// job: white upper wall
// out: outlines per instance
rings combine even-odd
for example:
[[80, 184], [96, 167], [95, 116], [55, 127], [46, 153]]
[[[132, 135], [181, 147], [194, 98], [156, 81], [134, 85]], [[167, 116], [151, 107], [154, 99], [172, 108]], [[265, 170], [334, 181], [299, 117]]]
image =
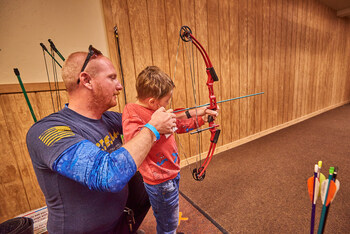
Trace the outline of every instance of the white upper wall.
[[[57, 48], [65, 58], [71, 53], [77, 51], [87, 51], [90, 43], [104, 54], [108, 56], [108, 48], [101, 0], [0, 0], [0, 84], [17, 84], [18, 82], [12, 68], [18, 68], [24, 83], [29, 83], [48, 82], [42, 49], [39, 44], [43, 42], [50, 52], [49, 38], [53, 41]], [[53, 81], [51, 58], [45, 53], [49, 71], [50, 80]], [[59, 67], [57, 66], [59, 81], [62, 81]], [[63, 65], [63, 61], [56, 54], [55, 58]]]

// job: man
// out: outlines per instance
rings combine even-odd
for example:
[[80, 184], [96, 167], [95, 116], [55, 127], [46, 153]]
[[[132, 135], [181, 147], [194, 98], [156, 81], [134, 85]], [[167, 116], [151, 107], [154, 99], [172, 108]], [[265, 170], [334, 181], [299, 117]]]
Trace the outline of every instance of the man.
[[77, 52], [70, 55], [62, 68], [62, 77], [65, 83], [69, 99], [69, 103], [63, 109], [44, 118], [32, 126], [27, 135], [27, 145], [39, 184], [44, 194], [49, 212], [47, 229], [49, 233], [135, 233], [150, 207], [140, 175], [136, 172], [149, 151], [154, 141], [158, 139], [160, 134], [171, 134], [176, 121], [170, 109], [167, 113], [163, 107], [154, 113], [151, 119], [143, 128], [137, 136], [123, 146], [121, 138], [122, 131], [121, 114], [106, 110], [116, 105], [116, 97], [123, 88], [117, 79], [116, 72], [110, 60], [102, 55], [99, 51], [90, 46], [89, 53], [83, 52]]

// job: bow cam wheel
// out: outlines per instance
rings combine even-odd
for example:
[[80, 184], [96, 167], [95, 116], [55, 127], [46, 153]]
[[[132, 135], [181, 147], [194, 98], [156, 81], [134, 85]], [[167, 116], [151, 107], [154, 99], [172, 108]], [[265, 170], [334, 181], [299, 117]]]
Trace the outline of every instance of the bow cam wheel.
[[206, 172], [205, 170], [204, 173], [201, 175], [203, 176], [199, 176], [202, 171], [204, 168], [205, 167], [199, 167], [201, 168], [196, 169], [198, 168], [193, 169], [192, 174], [193, 178], [198, 181], [201, 181], [205, 178]]
[[182, 26], [180, 30], [180, 36], [183, 41], [187, 42], [191, 41], [191, 37], [190, 36], [192, 33], [191, 29], [187, 26]]

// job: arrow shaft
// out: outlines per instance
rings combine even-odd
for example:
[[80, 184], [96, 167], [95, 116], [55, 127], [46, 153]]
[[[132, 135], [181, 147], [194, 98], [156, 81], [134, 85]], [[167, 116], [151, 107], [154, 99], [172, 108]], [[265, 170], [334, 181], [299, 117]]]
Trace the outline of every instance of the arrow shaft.
[[[242, 96], [234, 98], [218, 101], [217, 104], [224, 103], [230, 101], [236, 100], [249, 97], [259, 95], [264, 94], [264, 92], [259, 92], [261, 93], [258, 93]], [[174, 111], [172, 112], [175, 113], [176, 113], [184, 111], [198, 108], [208, 106], [210, 105], [210, 103], [206, 103], [208, 104], [205, 104], [197, 106], [186, 108]]]

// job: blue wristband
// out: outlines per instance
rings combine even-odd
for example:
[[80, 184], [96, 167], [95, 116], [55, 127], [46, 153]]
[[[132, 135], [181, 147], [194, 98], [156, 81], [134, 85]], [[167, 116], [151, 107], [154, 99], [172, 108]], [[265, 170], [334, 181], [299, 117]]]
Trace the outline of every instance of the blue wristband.
[[147, 128], [150, 130], [155, 134], [156, 138], [156, 140], [159, 140], [160, 139], [160, 135], [158, 131], [157, 131], [155, 127], [148, 123], [143, 126]]

